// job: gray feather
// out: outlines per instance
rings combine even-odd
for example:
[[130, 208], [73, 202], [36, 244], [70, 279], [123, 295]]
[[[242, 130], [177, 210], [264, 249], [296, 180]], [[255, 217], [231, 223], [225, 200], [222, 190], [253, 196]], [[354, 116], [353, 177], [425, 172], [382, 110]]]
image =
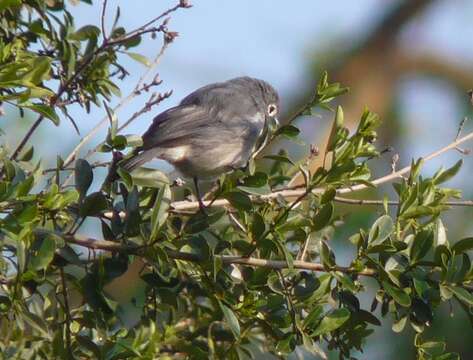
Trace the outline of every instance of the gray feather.
[[183, 175], [191, 177], [211, 177], [246, 165], [251, 156], [263, 143], [267, 135], [268, 123], [267, 112], [268, 104], [278, 103], [278, 95], [270, 85], [263, 81], [246, 77], [242, 77], [225, 82], [213, 84], [200, 88], [183, 99], [179, 105], [169, 109], [155, 117], [152, 124], [143, 136], [143, 144], [130, 159], [124, 161], [122, 166], [130, 171], [155, 158], [161, 158], [173, 164]]
[[157, 156], [157, 151], [153, 149], [149, 150], [147, 150], [135, 155], [134, 156], [128, 159], [124, 159], [120, 164], [120, 168], [121, 167], [130, 172], [148, 162], [152, 160]]

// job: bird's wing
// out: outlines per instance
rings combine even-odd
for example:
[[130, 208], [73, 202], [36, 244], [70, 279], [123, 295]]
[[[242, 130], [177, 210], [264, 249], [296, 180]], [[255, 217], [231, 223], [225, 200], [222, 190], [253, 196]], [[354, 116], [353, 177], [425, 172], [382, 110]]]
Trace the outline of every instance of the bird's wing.
[[216, 137], [228, 137], [220, 141], [231, 141], [236, 138], [244, 136], [246, 141], [255, 142], [263, 130], [265, 121], [264, 115], [256, 111], [250, 111], [246, 110], [244, 114], [240, 111], [234, 111], [225, 106], [204, 106], [192, 104], [182, 105], [171, 108], [160, 114], [154, 119], [152, 124], [143, 136], [143, 144], [142, 149], [145, 150], [157, 147], [172, 147], [181, 145], [186, 143], [204, 141], [213, 143]]
[[174, 141], [185, 136], [189, 137], [196, 133], [200, 129], [211, 121], [212, 117], [209, 110], [204, 107], [195, 105], [180, 105], [167, 110], [155, 117], [152, 124], [143, 135], [143, 144], [142, 148], [144, 150], [156, 147], [172, 147]]

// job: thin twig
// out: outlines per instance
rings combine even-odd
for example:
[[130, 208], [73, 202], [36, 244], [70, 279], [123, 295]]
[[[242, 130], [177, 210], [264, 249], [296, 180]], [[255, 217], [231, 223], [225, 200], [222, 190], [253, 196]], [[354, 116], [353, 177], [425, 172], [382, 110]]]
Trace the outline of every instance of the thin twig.
[[102, 4], [101, 19], [101, 27], [102, 31], [103, 41], [104, 45], [108, 40], [106, 35], [105, 26], [105, 19], [107, 3], [108, 0], [103, 0]]
[[164, 12], [158, 16], [149, 21], [143, 25], [132, 31], [131, 31], [122, 37], [117, 38], [110, 42], [110, 43], [117, 42], [123, 42], [140, 35], [147, 31], [148, 27], [155, 23], [161, 19], [162, 19], [171, 13], [179, 9], [180, 8], [190, 8], [191, 6], [190, 4], [184, 3], [182, 1], [178, 3], [178, 4]]
[[[155, 59], [139, 79], [134, 89], [113, 108], [113, 111], [116, 112], [133, 100], [138, 94], [138, 90], [142, 87], [144, 82], [149, 75], [153, 70], [159, 63], [164, 52], [168, 45], [168, 43], [164, 42], [162, 47]], [[108, 116], [104, 116], [94, 127], [93, 129], [88, 132], [69, 154], [66, 158], [64, 162], [64, 167], [69, 166], [74, 160], [82, 147], [94, 137], [102, 127], [108, 123]], [[125, 126], [125, 124], [121, 126], [119, 128], [120, 132]], [[130, 124], [131, 120], [126, 123], [126, 126]], [[67, 179], [64, 185], [66, 185], [69, 181]]]
[[[399, 205], [399, 201], [393, 200], [386, 200], [388, 201], [373, 199], [352, 199], [343, 197], [335, 196], [334, 201], [341, 203], [349, 204], [354, 205], [368, 205], [383, 206], [385, 203], [390, 206], [395, 206]], [[448, 201], [441, 203], [448, 206], [473, 206], [473, 200], [460, 200], [458, 201]]]
[[298, 257], [298, 261], [299, 260], [305, 261], [310, 243], [311, 237], [310, 233], [306, 238], [302, 247], [302, 251], [300, 253]]
[[[145, 250], [145, 246], [129, 245], [124, 245], [120, 243], [104, 240], [98, 240], [91, 238], [82, 238], [75, 236], [66, 236], [65, 240], [70, 243], [78, 245], [94, 250], [101, 250], [115, 252], [120, 252], [134, 254], [140, 254], [141, 251]], [[258, 267], [264, 267], [274, 269], [285, 269], [290, 268], [286, 261], [280, 260], [273, 260], [239, 256], [233, 255], [215, 255], [225, 264], [237, 264]], [[350, 267], [337, 266], [326, 268], [323, 264], [296, 260], [293, 263], [293, 268], [301, 270], [325, 272], [332, 271], [338, 271], [346, 273], [353, 273], [364, 276], [375, 276], [377, 272], [373, 269], [367, 268], [359, 271]], [[166, 250], [168, 256], [173, 259], [194, 262], [199, 262], [207, 260], [201, 258], [198, 254], [170, 250]]]
[[[105, 50], [109, 47], [122, 44], [132, 38], [140, 35], [139, 32], [145, 29], [153, 23], [173, 12], [180, 8], [185, 8], [192, 7], [185, 1], [180, 1], [177, 5], [167, 10], [160, 15], [137, 29], [132, 31], [121, 37], [111, 40], [104, 39], [104, 42], [97, 49], [84, 59], [72, 76], [59, 86], [57, 93], [50, 99], [50, 106], [53, 107], [57, 104], [61, 97], [77, 79], [98, 54]], [[11, 160], [15, 160], [18, 155], [24, 147], [31, 137], [36, 129], [41, 123], [44, 118], [41, 114], [22, 139], [20, 143], [11, 156]], [[153, 31], [163, 31], [165, 34], [165, 44], [170, 42], [176, 34], [167, 33], [164, 24], [159, 28], [153, 29]], [[78, 151], [83, 145], [83, 140], [85, 144], [85, 137], [73, 151], [72, 156], [64, 166], [68, 166]], [[93, 134], [89, 137], [86, 136], [87, 140], [94, 135], [102, 125], [97, 124], [91, 132]], [[104, 6], [102, 12], [102, 16], [104, 16], [106, 1], [104, 1]]]
[[30, 128], [21, 141], [11, 156], [10, 160], [15, 160], [26, 144], [36, 129], [41, 123], [44, 118], [44, 115], [40, 115]]
[[64, 305], [64, 312], [66, 323], [65, 322], [66, 348], [69, 356], [72, 360], [73, 356], [71, 344], [71, 334], [70, 327], [71, 323], [70, 308], [69, 304], [67, 291], [65, 277], [64, 272], [64, 268], [60, 266], [60, 273], [62, 286], [62, 290]]
[[297, 321], [297, 316], [293, 301], [292, 300], [291, 294], [289, 290], [284, 277], [280, 269], [277, 273], [279, 277], [280, 282], [284, 290], [285, 298], [287, 307], [289, 312], [290, 312], [292, 321], [293, 332], [298, 338], [300, 335], [298, 330]]
[[[285, 190], [275, 191], [267, 195], [255, 196], [252, 199], [256, 201], [267, 201], [278, 197], [289, 198], [298, 197], [304, 194], [307, 190], [298, 188], [292, 189], [283, 189]], [[454, 149], [461, 144], [465, 142], [473, 139], [473, 132], [470, 133], [442, 148], [431, 153], [424, 157], [424, 162], [430, 161], [448, 151]], [[374, 186], [378, 186], [401, 177], [410, 172], [412, 166], [407, 166], [399, 170], [371, 181]], [[188, 210], [197, 209], [199, 205], [197, 201], [190, 202], [188, 201], [178, 201], [171, 204], [172, 208], [177, 211], [182, 210]], [[362, 184], [354, 186], [338, 189], [336, 194], [346, 194], [356, 192], [362, 190], [367, 189], [369, 185]], [[204, 201], [204, 206], [228, 206], [231, 204], [225, 199], [217, 199], [212, 203], [209, 201]], [[470, 201], [457, 202], [453, 201], [448, 204], [452, 206], [471, 206]], [[317, 188], [311, 191], [316, 194], [324, 193], [325, 189], [323, 188]]]

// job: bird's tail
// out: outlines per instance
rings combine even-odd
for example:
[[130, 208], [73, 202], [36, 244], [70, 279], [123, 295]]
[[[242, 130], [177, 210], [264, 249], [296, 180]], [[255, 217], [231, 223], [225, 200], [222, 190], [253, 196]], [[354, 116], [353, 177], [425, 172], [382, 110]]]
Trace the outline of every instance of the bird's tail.
[[146, 150], [145, 150], [140, 153], [139, 154], [136, 150], [131, 156], [131, 157], [123, 159], [119, 164], [120, 167], [125, 169], [126, 171], [130, 172], [139, 167], [145, 163], [152, 160], [155, 156], [156, 155], [154, 151]]

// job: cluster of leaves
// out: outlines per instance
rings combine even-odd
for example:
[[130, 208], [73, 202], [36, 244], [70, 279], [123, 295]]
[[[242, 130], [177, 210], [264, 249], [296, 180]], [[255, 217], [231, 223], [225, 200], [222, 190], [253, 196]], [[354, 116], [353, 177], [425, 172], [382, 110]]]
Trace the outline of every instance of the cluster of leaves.
[[[25, 109], [29, 109], [59, 125], [58, 110], [72, 121], [77, 131], [77, 126], [68, 114], [68, 109], [71, 104], [79, 104], [89, 112], [92, 105], [100, 105], [101, 99], [109, 100], [114, 96], [121, 96], [117, 80], [123, 80], [129, 73], [120, 63], [118, 55], [122, 53], [148, 65], [148, 60], [141, 55], [128, 50], [140, 44], [142, 35], [138, 33], [127, 33], [125, 29], [117, 24], [121, 14], [118, 8], [109, 34], [101, 34], [100, 28], [94, 25], [86, 25], [76, 30], [73, 17], [62, 0], [47, 1], [43, 0], [13, 0], [3, 1], [0, 7], [0, 102], [6, 102], [19, 108], [22, 116]], [[163, 26], [156, 31], [166, 31]], [[82, 1], [91, 4], [91, 0]]]
[[[384, 205], [384, 213], [369, 228], [361, 229], [347, 241], [355, 251], [349, 267], [340, 267], [330, 244], [337, 226], [342, 226], [336, 205], [337, 189], [360, 185], [371, 186], [369, 160], [379, 155], [374, 145], [379, 118], [366, 109], [353, 133], [345, 127], [342, 107], [334, 110], [334, 123], [324, 157], [326, 165], [312, 173], [303, 163], [295, 162], [282, 152], [221, 178], [213, 197], [228, 200], [230, 207], [210, 207], [205, 215], [196, 209], [186, 213], [171, 206], [177, 195], [166, 176], [156, 170], [143, 168], [130, 174], [118, 167], [116, 177], [107, 178], [99, 191], [93, 191], [94, 180], [99, 179], [94, 167], [83, 158], [74, 162], [75, 188], [65, 188], [61, 182], [62, 161], [50, 179], [27, 151], [15, 160], [4, 147], [1, 153], [0, 206], [0, 275], [0, 350], [5, 357], [38, 358], [152, 359], [157, 358], [248, 358], [270, 352], [280, 357], [302, 352], [326, 359], [326, 350], [336, 350], [342, 359], [353, 357], [353, 352], [362, 351], [367, 339], [381, 323], [374, 310], [379, 306], [381, 316], [394, 319], [393, 331], [401, 332], [408, 323], [418, 334], [414, 341], [420, 359], [457, 359], [442, 342], [425, 340], [422, 333], [434, 320], [434, 310], [444, 302], [457, 300], [472, 319], [473, 296], [471, 286], [473, 271], [468, 251], [473, 249], [473, 237], [450, 243], [441, 219], [447, 200], [460, 194], [441, 185], [457, 173], [461, 162], [426, 179], [420, 175], [422, 160], [413, 162], [410, 176], [394, 184], [399, 203], [394, 209]], [[98, 44], [100, 29], [90, 26], [74, 31], [71, 16], [61, 2], [7, 1], [0, 5], [0, 49], [0, 99], [22, 107], [28, 107], [46, 117], [77, 102], [85, 104], [115, 94], [109, 81], [110, 67], [120, 69], [114, 48]], [[131, 322], [123, 304], [115, 301], [106, 288], [139, 260], [145, 263], [139, 275], [145, 287], [141, 297], [138, 293], [131, 301], [141, 314]], [[100, 150], [112, 155], [112, 168], [123, 151], [140, 143], [137, 137], [118, 134], [117, 117], [107, 107], [112, 125]], [[315, 107], [330, 109], [330, 101], [347, 91], [338, 84], [330, 84], [324, 73], [312, 99], [299, 114], [311, 113]], [[303, 175], [304, 184], [297, 198], [268, 196], [284, 188], [295, 172]], [[371, 309], [363, 309], [358, 296], [368, 290], [362, 280], [365, 275], [376, 279], [378, 286]], [[83, 239], [79, 234], [85, 220], [97, 223], [102, 240]], [[274, 135], [297, 139], [298, 128], [290, 124], [278, 129]], [[49, 80], [59, 80], [60, 97], [50, 94]], [[302, 262], [319, 264], [319, 272], [300, 269]], [[138, 45], [134, 37], [132, 42], [120, 46]], [[64, 21], [54, 14], [64, 14]], [[40, 51], [32, 44], [44, 46]]]

